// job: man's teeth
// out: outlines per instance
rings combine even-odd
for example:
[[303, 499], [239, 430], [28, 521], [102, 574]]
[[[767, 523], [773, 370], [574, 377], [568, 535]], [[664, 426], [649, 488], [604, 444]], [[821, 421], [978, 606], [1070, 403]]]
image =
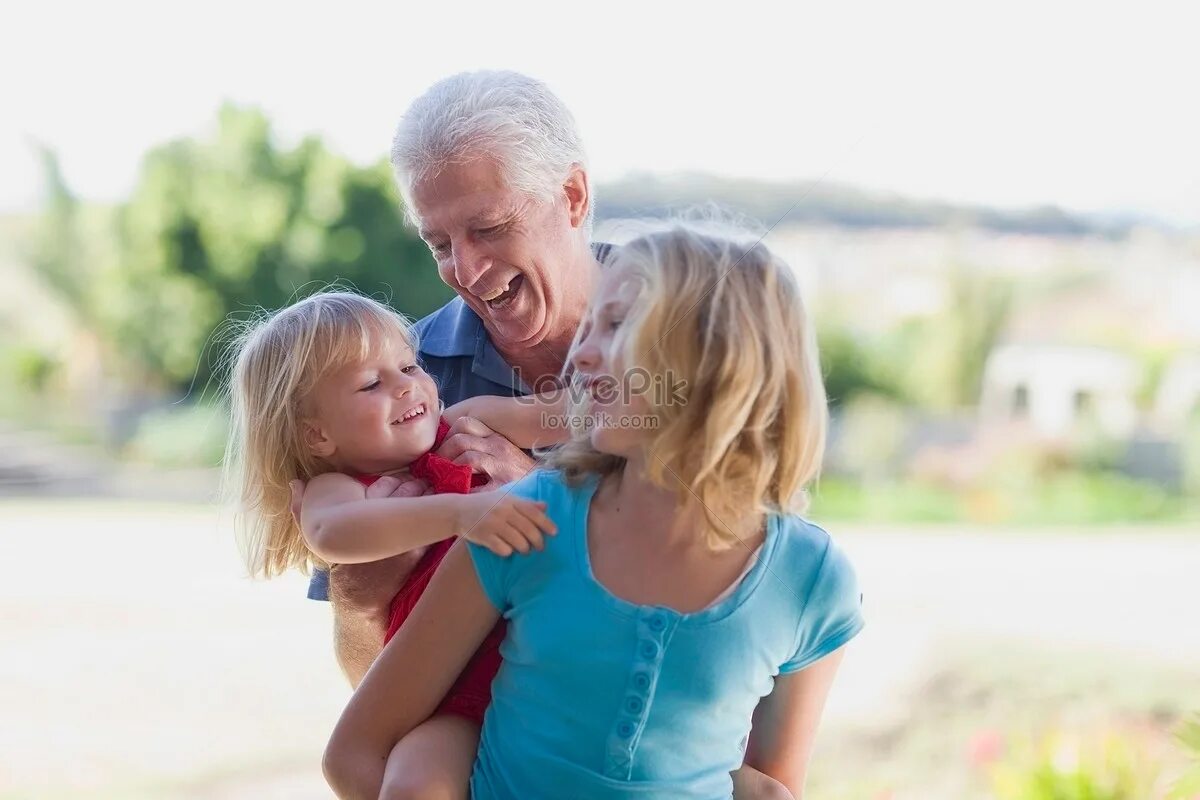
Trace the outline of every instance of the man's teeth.
[[511, 282], [507, 283], [502, 287], [499, 287], [484, 295], [480, 295], [480, 299], [486, 302], [489, 302], [496, 299], [508, 291], [509, 285]]

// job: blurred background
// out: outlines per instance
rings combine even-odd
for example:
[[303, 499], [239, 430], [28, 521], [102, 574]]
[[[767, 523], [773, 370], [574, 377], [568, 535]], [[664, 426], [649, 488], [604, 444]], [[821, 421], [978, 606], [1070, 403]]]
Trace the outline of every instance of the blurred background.
[[815, 754], [809, 796], [852, 799], [1147, 800], [1200, 797], [1200, 179], [1196, 20], [1184, 5], [908, 4], [781, 8], [749, 2], [718, 18], [686, 5], [396, 7], [353, 2], [316, 12], [270, 3], [41, 4], [10, 9], [0, 49], [4, 104], [0, 136], [0, 536], [11, 565], [0, 585], [0, 798], [326, 798], [318, 754], [349, 692], [333, 661], [327, 606], [305, 600], [303, 575], [263, 583], [246, 580], [215, 488], [227, 430], [222, 395], [223, 321], [339, 279], [418, 318], [449, 299], [424, 246], [404, 224], [386, 160], [392, 129], [408, 103], [439, 77], [475, 67], [513, 68], [546, 80], [576, 114], [591, 156], [601, 239], [617, 217], [656, 215], [713, 200], [758, 222], [803, 281], [818, 327], [835, 428], [810, 516], [833, 531], [859, 565], [870, 626], [851, 648]]

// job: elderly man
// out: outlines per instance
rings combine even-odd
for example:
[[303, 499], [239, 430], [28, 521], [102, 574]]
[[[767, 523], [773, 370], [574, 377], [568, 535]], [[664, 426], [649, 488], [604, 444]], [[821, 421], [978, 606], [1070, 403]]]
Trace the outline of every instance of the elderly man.
[[[458, 74], [434, 85], [411, 105], [396, 132], [391, 159], [408, 213], [433, 254], [442, 280], [459, 296], [417, 324], [422, 362], [437, 382], [446, 405], [477, 395], [521, 395], [558, 374], [586, 307], [598, 264], [609, 248], [589, 245], [593, 206], [584, 150], [571, 114], [543, 83], [509, 71]], [[314, 576], [308, 596], [332, 601], [337, 659], [352, 684], [356, 686], [382, 648], [390, 601], [418, 558], [408, 554], [372, 564], [338, 566]], [[530, 457], [476, 420], [458, 421], [439, 453], [487, 475], [494, 484], [512, 482], [534, 467]], [[396, 489], [397, 494], [413, 494], [423, 488], [410, 484]]]

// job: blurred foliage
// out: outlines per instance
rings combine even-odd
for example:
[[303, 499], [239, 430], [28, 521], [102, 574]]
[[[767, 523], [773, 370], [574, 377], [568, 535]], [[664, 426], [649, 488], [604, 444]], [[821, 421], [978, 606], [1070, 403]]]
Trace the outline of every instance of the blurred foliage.
[[853, 309], [844, 310], [843, 318], [822, 318], [818, 337], [822, 368], [832, 409], [853, 401], [857, 395], [870, 394], [895, 399], [918, 407], [942, 411], [974, 406], [979, 400], [985, 364], [1009, 319], [1016, 297], [1016, 285], [1009, 279], [990, 275], [980, 270], [959, 265], [949, 270], [946, 277], [950, 298], [943, 310], [930, 316], [912, 319], [881, 336], [864, 336], [854, 329]]
[[78, 206], [68, 191], [52, 154], [43, 154], [49, 201], [29, 258], [40, 276], [102, 341], [130, 377], [153, 389], [176, 390], [206, 382], [222, 361], [224, 344], [218, 336], [207, 349], [212, 332], [231, 314], [285, 305], [299, 293], [340, 279], [367, 293], [383, 293], [402, 311], [417, 318], [440, 306], [451, 294], [439, 278], [425, 245], [405, 227], [387, 163], [360, 168], [329, 152], [320, 141], [312, 137], [287, 150], [276, 143], [265, 115], [255, 109], [222, 107], [212, 136], [170, 142], [146, 154], [133, 195], [111, 215], [107, 243], [84, 242]]
[[992, 787], [996, 800], [1150, 800], [1155, 797], [1160, 767], [1132, 738], [1110, 734], [1092, 741], [1059, 733], [1048, 736], [1040, 741], [1016, 746], [1004, 761], [993, 767]]
[[884, 480], [900, 471], [901, 450], [909, 433], [909, 425], [906, 412], [903, 406], [883, 396], [863, 393], [856, 395], [845, 407], [840, 420], [842, 433], [839, 444], [841, 469], [868, 483]]
[[217, 404], [195, 403], [171, 406], [148, 413], [139, 419], [136, 432], [126, 446], [126, 454], [134, 459], [166, 467], [214, 467], [220, 464], [224, 453], [228, 436], [228, 409]]
[[907, 394], [922, 406], [935, 409], [948, 410], [977, 405], [986, 362], [1007, 322], [1013, 306], [1015, 287], [1010, 281], [960, 264], [950, 270], [947, 276], [950, 297], [943, 311], [920, 323], [910, 334], [910, 358], [906, 360]]
[[1182, 438], [1182, 457], [1185, 489], [1194, 496], [1200, 497], [1200, 408], [1197, 408], [1192, 414], [1186, 424]]
[[[818, 334], [820, 360], [830, 407], [836, 409], [852, 402], [862, 394], [902, 399], [901, 377], [895, 371], [895, 365], [901, 361], [890, 357], [888, 343], [860, 337], [846, 324], [823, 318]], [[894, 339], [890, 349], [896, 349]]]
[[1200, 711], [1183, 721], [1176, 733], [1177, 740], [1189, 760], [1188, 768], [1174, 783], [1168, 796], [1168, 800], [1193, 800], [1200, 796]]
[[964, 523], [1026, 525], [1071, 525], [1088, 526], [1150, 522], [1170, 523], [1193, 519], [1197, 514], [1185, 499], [1153, 484], [1112, 473], [1091, 473], [1068, 469], [1025, 480], [985, 481], [976, 486], [958, 490], [919, 481], [896, 479], [866, 483], [839, 477], [823, 477], [813, 491], [811, 514], [817, 520], [903, 523]]

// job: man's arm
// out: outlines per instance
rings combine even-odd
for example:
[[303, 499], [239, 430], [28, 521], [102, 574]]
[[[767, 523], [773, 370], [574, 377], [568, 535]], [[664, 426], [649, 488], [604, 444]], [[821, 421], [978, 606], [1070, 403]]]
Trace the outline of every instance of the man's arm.
[[329, 598], [333, 614], [334, 649], [338, 663], [352, 687], [356, 688], [382, 649], [390, 615], [390, 602], [424, 554], [424, 548], [372, 563], [349, 565], [333, 565], [329, 575]]
[[[327, 574], [327, 594], [319, 599], [329, 600], [332, 608], [335, 658], [352, 687], [357, 687], [368, 669], [381, 650], [389, 621], [391, 601], [424, 554], [424, 548], [420, 548], [374, 563], [333, 566]], [[367, 498], [396, 497], [419, 497], [428, 491], [428, 485], [420, 479], [400, 479], [385, 475], [366, 489]], [[299, 524], [305, 484], [299, 480], [291, 482], [293, 514]]]
[[565, 417], [567, 410], [567, 389], [559, 389], [545, 394], [511, 397], [482, 395], [466, 399], [446, 409], [443, 416], [452, 426], [452, 433], [469, 432], [461, 423], [456, 429], [453, 425], [461, 419], [472, 418], [483, 423], [484, 429], [473, 432], [480, 436], [482, 430], [490, 430], [504, 437], [519, 448], [528, 449], [564, 443], [569, 437]]

